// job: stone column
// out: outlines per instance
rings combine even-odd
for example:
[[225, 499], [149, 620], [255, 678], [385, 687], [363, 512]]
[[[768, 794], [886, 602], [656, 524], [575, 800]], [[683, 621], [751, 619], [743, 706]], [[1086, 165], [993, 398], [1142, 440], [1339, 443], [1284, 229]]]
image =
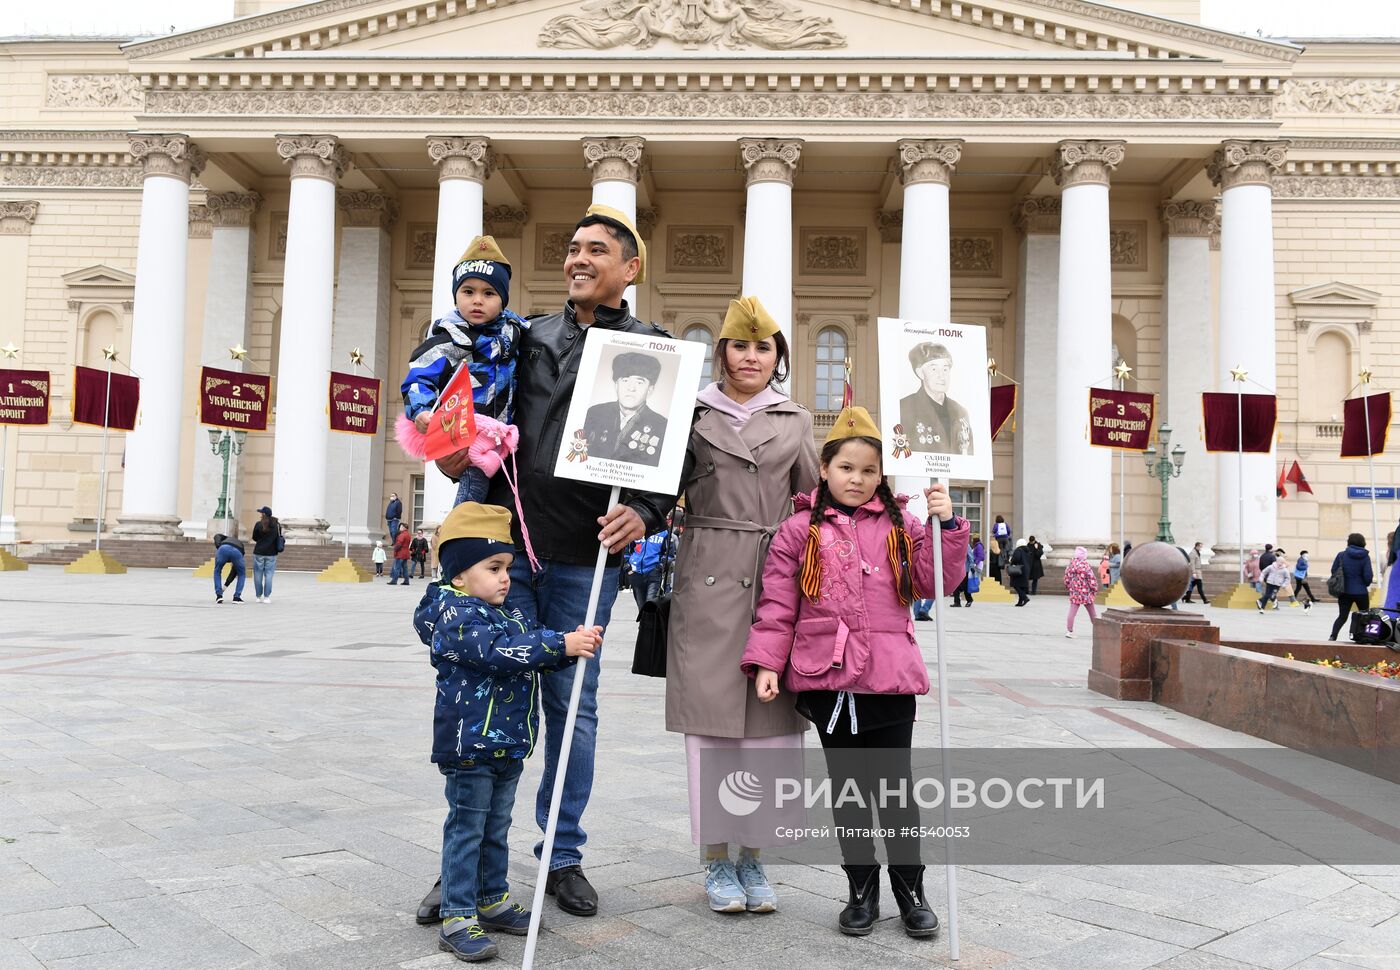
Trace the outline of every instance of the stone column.
[[[450, 312], [456, 304], [451, 290], [451, 271], [473, 238], [483, 232], [484, 185], [495, 167], [495, 158], [487, 138], [430, 136], [427, 140], [428, 155], [439, 169], [439, 193], [433, 280], [432, 318], [437, 319]], [[434, 462], [424, 464], [424, 506], [422, 518], [425, 527], [435, 528], [452, 508], [457, 485], [438, 471]]]
[[[1061, 239], [1060, 234], [1061, 199], [1053, 196], [1032, 196], [1021, 199], [1013, 208], [1012, 219], [1021, 236], [1019, 247], [1018, 316], [1015, 362], [1009, 374], [1020, 382], [1015, 420], [1013, 496], [1009, 520], [1016, 535], [1058, 535], [1056, 518], [1055, 431], [1057, 420], [1056, 374], [1052, 364], [1056, 354]], [[1008, 515], [1003, 508], [990, 508], [991, 522], [997, 514]]]
[[1217, 373], [1211, 309], [1212, 279], [1210, 236], [1217, 224], [1216, 203], [1182, 200], [1162, 203], [1161, 210], [1165, 258], [1165, 289], [1163, 303], [1163, 381], [1162, 418], [1176, 430], [1176, 440], [1187, 447], [1187, 455], [1180, 478], [1170, 486], [1174, 494], [1191, 498], [1171, 503], [1173, 532], [1181, 546], [1188, 548], [1197, 540], [1211, 546], [1220, 538], [1217, 529], [1217, 469], [1196, 436], [1188, 432], [1201, 424], [1200, 395], [1204, 376]]
[[130, 537], [171, 538], [182, 536], [178, 508], [186, 309], [190, 180], [205, 167], [204, 153], [184, 134], [132, 135], [130, 152], [142, 164], [144, 176], [138, 242], [130, 369], [141, 378], [141, 406], [136, 429], [126, 435], [121, 513], [114, 532]]
[[[212, 224], [210, 257], [200, 358], [201, 363], [242, 373], [246, 362], [230, 357], [229, 348], [246, 345], [252, 305], [253, 216], [261, 197], [256, 192], [210, 193], [206, 204]], [[239, 519], [236, 506], [230, 510], [230, 521], [212, 522], [223, 486], [223, 461], [206, 448], [206, 428], [196, 426], [190, 518], [181, 524], [186, 537], [208, 538], [217, 530], [236, 536]], [[234, 501], [243, 493], [237, 487], [241, 456], [229, 456], [229, 492]]]
[[[1212, 182], [1222, 190], [1220, 218], [1220, 336], [1214, 383], [1218, 391], [1236, 392], [1237, 388], [1228, 371], [1243, 365], [1250, 380], [1242, 388], [1247, 393], [1272, 393], [1276, 391], [1276, 347], [1273, 228], [1272, 223], [1272, 177], [1284, 164], [1288, 143], [1284, 141], [1224, 141], [1207, 169]], [[1236, 456], [1218, 455], [1218, 539], [1221, 546], [1253, 545], [1275, 540], [1276, 532], [1275, 460], [1272, 448], [1269, 454], [1246, 454], [1243, 459], [1244, 519], [1240, 522], [1240, 464]]]
[[[13, 345], [19, 349], [14, 358], [0, 352], [0, 368], [20, 368], [26, 365], [25, 346], [27, 281], [29, 261], [29, 237], [41, 203], [34, 200], [0, 202], [0, 347]], [[0, 545], [17, 542], [20, 537], [14, 515], [20, 434], [0, 435], [8, 442], [5, 452], [0, 455]]]
[[331, 360], [335, 240], [335, 184], [351, 162], [335, 135], [277, 135], [277, 154], [290, 165], [291, 186], [277, 380], [272, 509], [282, 523], [288, 543], [322, 543], [327, 541], [325, 486], [328, 439], [328, 385]]
[[[585, 160], [592, 176], [592, 203], [607, 205], [624, 213], [637, 225], [637, 188], [643, 159], [644, 139], [637, 137], [584, 137], [582, 141]], [[635, 315], [640, 316], [637, 306], [637, 292], [635, 284], [626, 288], [623, 297]]]
[[739, 142], [741, 160], [747, 176], [742, 294], [757, 296], [779, 325], [789, 347], [793, 348], [792, 279], [792, 195], [795, 170], [800, 158], [802, 141], [798, 139], [785, 140], [741, 138]]
[[1088, 418], [1088, 389], [1094, 383], [1106, 380], [1111, 372], [1111, 272], [1109, 226], [1109, 174], [1125, 157], [1123, 141], [1063, 141], [1058, 144], [1053, 166], [1054, 179], [1061, 187], [1061, 232], [1055, 368], [1057, 412], [1055, 424], [1055, 545], [1063, 549], [1079, 544], [1095, 548], [1110, 540], [1112, 507], [1111, 450], [1089, 446], [1085, 431]]
[[326, 468], [326, 504], [332, 539], [343, 539], [347, 502], [347, 472], [354, 463], [349, 498], [351, 543], [366, 543], [385, 534], [383, 474], [386, 435], [401, 408], [399, 389], [404, 363], [389, 357], [390, 249], [389, 228], [399, 213], [398, 202], [378, 191], [341, 191], [335, 196], [342, 215], [336, 297], [336, 308], [331, 361], [333, 370], [354, 374], [350, 353], [358, 347], [365, 359], [358, 373], [368, 377], [367, 370], [381, 380], [381, 426], [374, 436], [340, 433], [330, 435]]

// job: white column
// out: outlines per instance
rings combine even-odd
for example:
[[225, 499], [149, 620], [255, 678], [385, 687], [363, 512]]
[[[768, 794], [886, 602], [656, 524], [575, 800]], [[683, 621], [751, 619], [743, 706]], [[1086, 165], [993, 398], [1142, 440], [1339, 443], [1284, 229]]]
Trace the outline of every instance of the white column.
[[1217, 373], [1211, 309], [1211, 275], [1210, 237], [1218, 222], [1215, 203], [1183, 200], [1164, 203], [1161, 207], [1165, 256], [1165, 290], [1163, 302], [1163, 369], [1161, 418], [1174, 428], [1174, 440], [1188, 449], [1180, 477], [1170, 485], [1175, 500], [1170, 504], [1173, 533], [1181, 546], [1188, 548], [1198, 540], [1211, 548], [1220, 538], [1217, 529], [1217, 471], [1215, 461], [1205, 453], [1200, 437], [1191, 433], [1201, 422], [1200, 395], [1206, 375]]
[[[30, 233], [40, 208], [39, 201], [0, 201], [0, 347], [14, 345], [17, 349], [13, 357], [0, 352], [0, 368], [23, 368], [27, 318], [26, 307]], [[13, 513], [16, 509], [18, 458], [20, 451], [20, 428], [16, 427], [10, 433], [0, 432], [0, 442], [5, 442], [0, 458], [0, 546], [18, 541], [20, 537], [16, 518]]]
[[802, 143], [799, 139], [782, 140], [743, 138], [739, 140], [741, 160], [747, 176], [742, 294], [757, 296], [779, 325], [790, 348], [794, 348], [793, 332], [792, 259], [792, 195], [795, 170], [800, 158]]
[[[904, 189], [900, 267], [899, 314], [902, 318], [937, 324], [951, 323], [950, 231], [949, 226], [949, 181], [961, 154], [962, 140], [933, 141], [905, 139], [898, 142], [899, 170]], [[915, 517], [924, 518], [927, 513], [922, 493], [928, 482], [921, 479], [899, 476], [894, 481], [894, 491], [911, 496], [910, 508]]]
[[[1251, 380], [1242, 386], [1245, 393], [1274, 393], [1276, 389], [1276, 338], [1271, 179], [1285, 162], [1287, 141], [1224, 141], [1207, 169], [1212, 180], [1222, 190], [1220, 237], [1220, 340], [1215, 383], [1218, 391], [1233, 392], [1240, 388], [1231, 380], [1229, 370], [1242, 364]], [[1243, 541], [1246, 546], [1273, 541], [1276, 536], [1276, 474], [1273, 448], [1268, 454], [1246, 454], [1243, 459], [1244, 502]], [[1241, 534], [1238, 456], [1217, 455], [1218, 476], [1219, 540], [1222, 546], [1238, 546]]]
[[[1012, 512], [1008, 519], [1016, 535], [1059, 536], [1056, 518], [1056, 444], [1057, 408], [1055, 368], [1049, 364], [1056, 358], [1061, 239], [1060, 234], [1061, 199], [1051, 196], [1034, 196], [1021, 199], [1013, 209], [1013, 222], [1021, 233], [1018, 288], [1018, 321], [1015, 361], [1008, 373], [1021, 382], [1015, 417]], [[991, 508], [992, 522], [1004, 509]]]
[[[242, 373], [246, 363], [230, 356], [229, 349], [247, 344], [252, 301], [253, 234], [251, 221], [261, 196], [256, 193], [211, 193], [206, 200], [212, 222], [210, 254], [200, 358], [201, 363]], [[212, 535], [211, 524], [224, 483], [222, 459], [208, 450], [206, 428], [196, 428], [190, 516], [181, 526], [186, 537], [206, 538]], [[229, 492], [235, 500], [243, 493], [237, 487], [241, 456], [229, 455]], [[237, 507], [229, 511], [235, 529], [239, 520]], [[222, 522], [217, 529], [236, 536]]]
[[[637, 189], [644, 149], [644, 139], [637, 137], [586, 137], [582, 139], [585, 160], [592, 176], [592, 203], [606, 205], [622, 212], [636, 225], [637, 209]], [[638, 315], [636, 285], [631, 285], [624, 290], [623, 298], [634, 315]]]
[[1111, 377], [1111, 273], [1109, 227], [1109, 173], [1125, 157], [1122, 141], [1065, 141], [1058, 144], [1052, 171], [1061, 187], [1061, 251], [1058, 298], [1055, 368], [1057, 412], [1055, 430], [1056, 452], [1055, 546], [1065, 549], [1081, 543], [1092, 548], [1106, 543], [1111, 535], [1112, 486], [1110, 449], [1090, 447], [1086, 434], [1089, 386]]
[[[451, 290], [451, 271], [473, 238], [483, 232], [484, 185], [496, 163], [487, 139], [476, 137], [445, 137], [431, 136], [427, 139], [428, 155], [439, 168], [439, 193], [433, 280], [432, 319], [441, 318], [456, 305]], [[424, 464], [424, 495], [423, 524], [430, 530], [440, 524], [452, 507], [458, 485], [440, 473], [433, 461]], [[397, 403], [399, 387], [395, 382], [389, 398]], [[400, 370], [407, 365], [400, 361]]]
[[178, 505], [184, 349], [186, 323], [187, 255], [190, 179], [204, 168], [204, 155], [185, 135], [142, 135], [130, 137], [131, 153], [143, 165], [144, 175], [138, 245], [130, 368], [141, 380], [141, 406], [136, 428], [126, 436], [121, 514], [114, 532], [133, 537], [180, 537]]
[[347, 501], [347, 473], [353, 463], [353, 475], [349, 477], [350, 542], [366, 543], [385, 535], [383, 477], [385, 441], [401, 408], [399, 388], [404, 362], [389, 358], [390, 252], [389, 228], [400, 210], [395, 200], [375, 190], [338, 191], [336, 201], [342, 213], [331, 363], [333, 370], [355, 374], [350, 352], [358, 348], [365, 358], [358, 374], [380, 378], [383, 397], [380, 402], [381, 427], [375, 436], [340, 433], [330, 434], [325, 477], [327, 515], [332, 539], [343, 539]]
[[329, 434], [327, 411], [331, 354], [334, 278], [336, 182], [349, 165], [349, 158], [336, 137], [325, 135], [276, 136], [277, 154], [292, 167], [277, 383], [272, 507], [282, 524], [288, 542], [322, 543], [328, 540], [325, 499], [326, 460]]

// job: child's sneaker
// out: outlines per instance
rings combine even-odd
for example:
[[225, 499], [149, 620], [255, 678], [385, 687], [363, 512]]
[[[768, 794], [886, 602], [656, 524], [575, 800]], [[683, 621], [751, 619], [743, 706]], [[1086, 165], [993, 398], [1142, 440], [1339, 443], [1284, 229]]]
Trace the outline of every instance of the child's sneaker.
[[476, 918], [456, 916], [445, 921], [439, 935], [439, 949], [451, 953], [458, 959], [468, 962], [475, 962], [495, 958], [498, 954], [498, 947], [483, 931]]
[[511, 901], [508, 895], [493, 906], [478, 906], [478, 919], [481, 927], [488, 930], [496, 930], [513, 935], [528, 935], [531, 918], [531, 913], [515, 902]]
[[766, 875], [756, 855], [746, 852], [741, 852], [736, 869], [737, 878], [744, 891], [746, 908], [749, 912], [760, 913], [771, 913], [777, 910], [777, 895], [766, 879]]
[[728, 859], [709, 860], [707, 877], [705, 885], [710, 907], [714, 912], [733, 913], [745, 912], [747, 896], [744, 886], [740, 883], [734, 864]]

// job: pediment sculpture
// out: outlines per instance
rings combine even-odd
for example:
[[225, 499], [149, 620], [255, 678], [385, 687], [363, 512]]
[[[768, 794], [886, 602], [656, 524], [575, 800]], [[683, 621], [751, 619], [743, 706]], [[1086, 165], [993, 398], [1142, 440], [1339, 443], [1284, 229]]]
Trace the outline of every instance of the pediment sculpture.
[[604, 50], [628, 45], [648, 49], [664, 39], [672, 40], [689, 49], [708, 47], [741, 49], [752, 46], [773, 50], [800, 50], [845, 48], [847, 38], [833, 28], [831, 18], [806, 16], [797, 5], [783, 0], [590, 0], [579, 5], [578, 13], [555, 17], [546, 23], [537, 39], [541, 47]]

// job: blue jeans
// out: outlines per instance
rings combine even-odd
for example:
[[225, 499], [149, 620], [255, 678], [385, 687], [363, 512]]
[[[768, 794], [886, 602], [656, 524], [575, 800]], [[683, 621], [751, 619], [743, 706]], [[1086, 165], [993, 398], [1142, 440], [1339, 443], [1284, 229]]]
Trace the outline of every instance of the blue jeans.
[[401, 579], [406, 586], [409, 582], [408, 568], [408, 560], [395, 558], [391, 568], [390, 579], [390, 583], [396, 583]]
[[235, 570], [236, 583], [234, 597], [240, 597], [246, 580], [246, 571], [244, 555], [235, 548], [223, 544], [216, 551], [214, 574], [214, 590], [216, 597], [221, 598], [224, 590], [223, 583], [223, 575], [225, 567], [231, 564]]
[[922, 599], [914, 599], [912, 606], [915, 615], [930, 615], [934, 602], [932, 598]]
[[401, 520], [397, 518], [386, 519], [389, 530], [389, 537], [391, 542], [396, 536], [401, 526]]
[[253, 555], [253, 557], [253, 571], [255, 591], [255, 595], [259, 597], [265, 596], [270, 597], [272, 592], [273, 578], [278, 560], [276, 556]]
[[474, 917], [478, 909], [500, 902], [508, 893], [508, 837], [517, 784], [525, 762], [516, 759], [492, 758], [473, 764], [439, 764], [439, 770], [445, 777], [445, 795], [449, 809], [444, 825], [441, 864], [441, 915], [444, 920], [456, 916]]
[[[532, 577], [527, 557], [518, 554], [510, 568], [512, 585], [504, 605], [507, 612], [518, 611], [527, 623], [537, 622], [549, 629], [568, 633], [585, 621], [594, 567], [546, 560]], [[592, 790], [597, 729], [597, 692], [600, 669], [600, 653], [587, 663], [549, 869], [553, 870], [581, 863], [581, 848], [587, 837], [580, 823]], [[558, 671], [541, 673], [542, 695], [545, 730], [545, 762], [536, 800], [536, 822], [543, 833], [546, 826], [575, 671], [573, 665]], [[605, 570], [594, 624], [607, 627], [619, 586], [617, 567]], [[542, 851], [543, 841], [534, 846], [537, 858]]]
[[458, 487], [454, 501], [454, 505], [469, 502], [484, 503], [489, 490], [490, 479], [481, 469], [471, 466], [466, 469], [458, 481]]

